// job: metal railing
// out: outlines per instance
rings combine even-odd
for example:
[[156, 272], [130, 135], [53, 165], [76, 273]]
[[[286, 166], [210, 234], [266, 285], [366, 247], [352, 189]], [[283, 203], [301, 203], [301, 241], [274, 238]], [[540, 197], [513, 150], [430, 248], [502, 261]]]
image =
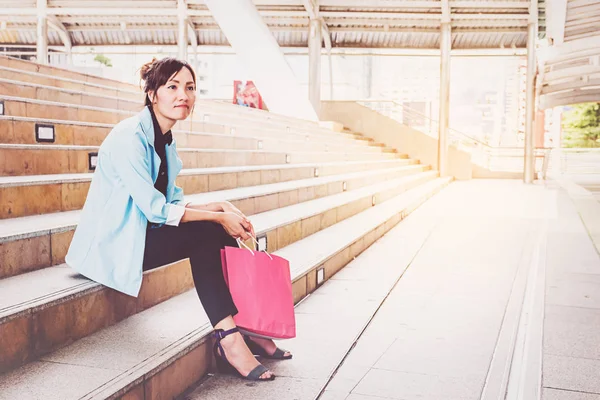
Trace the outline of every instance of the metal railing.
[[550, 165], [553, 172], [559, 174], [572, 174], [579, 175], [596, 174], [600, 175], [600, 148], [562, 148], [554, 154], [551, 160]]
[[[491, 171], [522, 172], [524, 168], [524, 147], [511, 147], [493, 146], [477, 138], [449, 127], [448, 132], [448, 144], [460, 150], [470, 153], [472, 162]], [[396, 101], [390, 100], [381, 100], [365, 99], [356, 102], [411, 128], [419, 131], [437, 140], [439, 132], [439, 122]], [[546, 177], [552, 148], [535, 148], [534, 153], [536, 161], [535, 171], [542, 177]]]

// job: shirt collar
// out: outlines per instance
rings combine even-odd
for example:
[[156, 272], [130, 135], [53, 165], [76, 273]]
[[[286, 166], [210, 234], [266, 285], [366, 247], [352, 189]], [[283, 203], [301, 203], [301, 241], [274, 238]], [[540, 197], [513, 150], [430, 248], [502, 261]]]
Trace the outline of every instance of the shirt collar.
[[158, 145], [165, 145], [163, 144], [171, 145], [173, 139], [171, 130], [164, 134], [162, 133], [161, 129], [154, 112], [152, 106], [147, 106], [150, 112], [152, 119], [155, 136], [155, 144]]

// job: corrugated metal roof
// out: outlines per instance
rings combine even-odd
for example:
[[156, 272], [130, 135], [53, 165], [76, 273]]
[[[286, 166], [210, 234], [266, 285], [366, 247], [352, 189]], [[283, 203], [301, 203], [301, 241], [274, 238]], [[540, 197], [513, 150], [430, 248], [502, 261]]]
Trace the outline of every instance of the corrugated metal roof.
[[37, 4], [37, 0], [21, 0], [23, 1], [15, 0], [0, 0], [0, 8], [36, 8]]
[[[330, 31], [332, 46], [347, 47], [431, 49], [439, 48], [439, 32], [441, 13], [441, 2], [437, 0], [416, 0], [412, 2], [401, 0], [320, 0], [320, 11]], [[57, 17], [69, 32], [73, 45], [110, 45], [145, 44], [176, 45], [177, 38], [176, 0], [111, 0], [95, 1], [49, 0], [48, 7], [59, 7], [64, 10]], [[528, 0], [465, 0], [461, 0], [456, 7], [452, 5], [453, 49], [474, 49], [512, 47], [522, 48], [526, 46]], [[307, 47], [309, 18], [301, 0], [254, 0], [265, 21], [282, 47]], [[228, 42], [211, 16], [202, 0], [188, 0], [188, 8], [192, 14], [190, 18], [196, 30], [199, 44], [228, 46]], [[9, 21], [7, 30], [0, 30], [0, 44], [34, 44], [36, 34], [35, 15], [20, 18], [33, 18], [32, 23], [17, 25]], [[101, 15], [81, 11], [90, 7], [120, 9], [139, 9], [139, 15]], [[0, 5], [11, 7], [35, 8], [37, 0], [0, 0]], [[143, 15], [149, 4], [170, 11], [162, 15]], [[49, 30], [50, 44], [61, 45], [59, 38], [53, 30]], [[63, 15], [67, 9], [77, 9], [76, 15]]]
[[565, 28], [565, 34], [564, 41], [570, 41], [575, 40], [592, 35], [596, 35], [600, 34], [600, 1], [570, 0], [567, 3], [567, 8]]
[[600, 2], [596, 0], [567, 0], [566, 9], [557, 7], [558, 4], [552, 4], [548, 11], [548, 16], [552, 23], [550, 34], [552, 41], [551, 45], [542, 51], [543, 66], [541, 84], [538, 89], [541, 95], [540, 104], [543, 108], [594, 101], [600, 102], [600, 66], [597, 60], [600, 59]]

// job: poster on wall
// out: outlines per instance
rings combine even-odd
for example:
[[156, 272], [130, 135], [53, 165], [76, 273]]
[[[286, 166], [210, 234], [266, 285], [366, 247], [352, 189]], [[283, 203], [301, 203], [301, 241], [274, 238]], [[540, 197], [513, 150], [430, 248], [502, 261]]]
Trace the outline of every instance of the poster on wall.
[[234, 83], [233, 103], [241, 106], [260, 109], [267, 110], [267, 108], [260, 94], [252, 81], [245, 81], [235, 80]]

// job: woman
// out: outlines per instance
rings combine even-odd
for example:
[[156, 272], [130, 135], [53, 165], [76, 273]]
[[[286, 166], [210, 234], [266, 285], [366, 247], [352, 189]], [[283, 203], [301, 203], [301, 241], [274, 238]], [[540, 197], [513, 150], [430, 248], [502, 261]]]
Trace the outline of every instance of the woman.
[[99, 149], [97, 165], [81, 216], [66, 258], [66, 263], [86, 277], [136, 298], [142, 285], [142, 272], [189, 257], [196, 290], [215, 331], [215, 352], [219, 366], [251, 380], [273, 380], [274, 374], [257, 361], [253, 353], [269, 358], [290, 359], [292, 354], [277, 348], [272, 340], [244, 337], [237, 331], [233, 318], [237, 311], [223, 277], [220, 250], [226, 246], [237, 246], [236, 239], [248, 240], [254, 233], [254, 228], [246, 216], [229, 202], [203, 204], [183, 203], [183, 190], [175, 185], [175, 180], [182, 167], [171, 132], [176, 121], [185, 120], [193, 110], [195, 102], [196, 80], [194, 70], [185, 62], [171, 57], [146, 63], [141, 69], [141, 77], [145, 82], [146, 106], [139, 114], [118, 123], [106, 138]]

